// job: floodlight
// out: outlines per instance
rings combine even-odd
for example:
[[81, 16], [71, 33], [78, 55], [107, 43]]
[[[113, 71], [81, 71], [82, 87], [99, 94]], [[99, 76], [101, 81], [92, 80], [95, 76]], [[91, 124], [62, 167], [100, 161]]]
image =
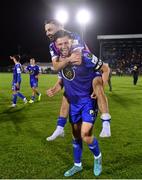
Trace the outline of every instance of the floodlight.
[[61, 24], [65, 24], [68, 20], [68, 12], [66, 10], [62, 9], [60, 10], [58, 10], [56, 14], [55, 19], [59, 21]]
[[83, 10], [78, 11], [76, 18], [79, 23], [83, 25], [84, 25], [89, 22], [89, 21], [91, 17], [91, 16], [90, 12], [85, 9], [81, 9]]

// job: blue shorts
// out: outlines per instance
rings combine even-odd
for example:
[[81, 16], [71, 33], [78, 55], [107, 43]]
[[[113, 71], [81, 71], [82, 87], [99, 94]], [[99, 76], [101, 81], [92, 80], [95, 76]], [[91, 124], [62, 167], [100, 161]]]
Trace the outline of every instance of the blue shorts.
[[38, 87], [38, 80], [30, 80], [30, 84], [31, 88], [35, 88]]
[[75, 124], [79, 122], [79, 121], [86, 122], [94, 124], [95, 121], [97, 116], [98, 110], [97, 105], [97, 101], [93, 99], [89, 98], [85, 100], [85, 101], [77, 103], [78, 104], [70, 104], [69, 117], [70, 123]]
[[21, 82], [19, 83], [19, 87], [16, 86], [17, 83], [14, 83], [13, 81], [12, 86], [12, 91], [19, 91], [20, 90], [20, 86]]

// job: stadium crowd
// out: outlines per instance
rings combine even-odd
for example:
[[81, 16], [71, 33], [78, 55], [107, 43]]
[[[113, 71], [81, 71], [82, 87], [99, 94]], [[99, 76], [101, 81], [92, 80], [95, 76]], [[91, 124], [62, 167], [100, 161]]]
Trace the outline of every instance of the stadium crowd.
[[114, 71], [119, 75], [127, 74], [127, 75], [131, 74], [133, 67], [136, 66], [139, 68], [140, 74], [142, 71], [142, 49], [130, 48], [113, 48], [104, 51], [102, 57], [103, 61], [108, 62], [106, 63], [110, 63], [109, 64], [113, 71]]

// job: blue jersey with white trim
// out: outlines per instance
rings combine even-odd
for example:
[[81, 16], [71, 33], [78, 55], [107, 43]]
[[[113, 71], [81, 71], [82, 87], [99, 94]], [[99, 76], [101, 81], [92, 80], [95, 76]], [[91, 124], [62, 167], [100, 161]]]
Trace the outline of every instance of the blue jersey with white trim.
[[[84, 40], [83, 42], [80, 37], [77, 33], [73, 32], [70, 32], [70, 35], [73, 40], [72, 48], [73, 46], [72, 50], [79, 49], [86, 49], [87, 45], [86, 47]], [[53, 43], [50, 43], [49, 48], [52, 60], [52, 61], [57, 58], [61, 56], [59, 55], [61, 55], [59, 50], [58, 49], [55, 44], [55, 42], [51, 42]]]
[[40, 72], [41, 71], [39, 66], [37, 65], [31, 66], [33, 65], [29, 65], [28, 67], [27, 65], [26, 71], [28, 71], [30, 75], [30, 80], [33, 80], [38, 79], [36, 77]]
[[[99, 65], [97, 65], [99, 60], [95, 60], [91, 57], [93, 56], [90, 52], [84, 51], [82, 53], [82, 61], [81, 65], [75, 66], [69, 65], [62, 70], [60, 71], [60, 75], [62, 78], [65, 90], [65, 94], [70, 103], [77, 103], [86, 99], [89, 98], [93, 90], [92, 87], [92, 81], [95, 77], [100, 76], [101, 76], [100, 72], [95, 71], [97, 66], [97, 69]], [[100, 66], [101, 68], [101, 63]]]
[[15, 64], [13, 71], [13, 83], [20, 83], [21, 81], [21, 72], [22, 68], [20, 63], [16, 63], [18, 64]]

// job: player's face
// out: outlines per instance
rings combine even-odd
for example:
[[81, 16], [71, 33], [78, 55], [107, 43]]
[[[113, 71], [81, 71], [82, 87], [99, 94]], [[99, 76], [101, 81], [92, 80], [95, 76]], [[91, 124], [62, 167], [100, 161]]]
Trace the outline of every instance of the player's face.
[[55, 25], [50, 23], [45, 25], [45, 30], [46, 34], [50, 40], [51, 41], [55, 40], [54, 39], [54, 35], [59, 29], [60, 28]]
[[59, 38], [57, 39], [55, 43], [57, 48], [58, 48], [60, 52], [62, 55], [62, 56], [66, 57], [69, 56], [71, 48], [71, 46], [72, 42], [71, 44], [72, 40], [67, 36], [63, 36], [65, 37]]
[[35, 59], [31, 58], [33, 59], [30, 59], [30, 63], [31, 65], [35, 65]]

